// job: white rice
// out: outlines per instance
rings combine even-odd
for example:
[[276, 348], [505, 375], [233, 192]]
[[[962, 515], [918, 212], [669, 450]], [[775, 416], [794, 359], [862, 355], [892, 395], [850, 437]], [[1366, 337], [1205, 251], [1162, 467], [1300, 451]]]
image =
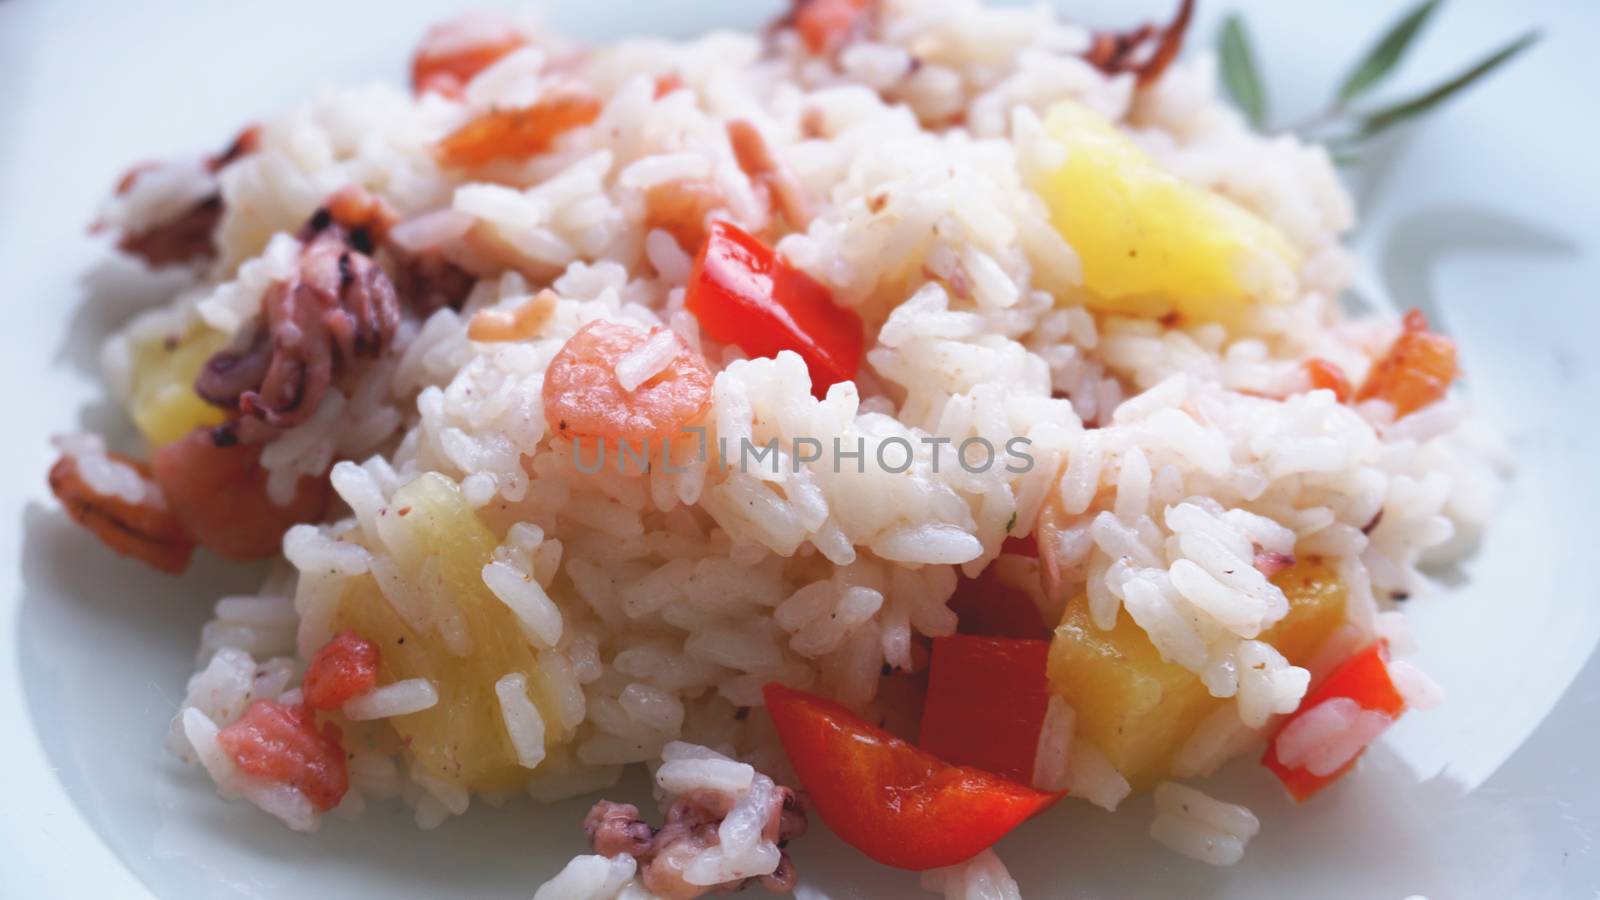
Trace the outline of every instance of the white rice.
[[[537, 800], [576, 796], [614, 783], [622, 765], [662, 759], [654, 783], [669, 796], [709, 790], [754, 805], [787, 765], [760, 708], [764, 683], [785, 682], [877, 714], [882, 671], [913, 669], [923, 640], [954, 634], [957, 579], [994, 565], [1007, 538], [1039, 537], [1051, 588], [1037, 599], [1051, 618], [1081, 594], [1097, 630], [1131, 620], [1162, 655], [1228, 701], [1183, 740], [1173, 775], [1202, 776], [1260, 742], [1334, 664], [1381, 636], [1403, 653], [1410, 637], [1390, 598], [1428, 593], [1423, 566], [1464, 550], [1491, 513], [1495, 472], [1458, 396], [1398, 421], [1384, 402], [1342, 407], [1328, 391], [1307, 391], [1302, 361], [1328, 358], [1358, 383], [1395, 334], [1393, 322], [1348, 320], [1337, 303], [1354, 265], [1341, 242], [1355, 216], [1324, 149], [1258, 135], [1218, 99], [1212, 62], [1178, 66], [1137, 95], [1129, 76], [1105, 77], [1078, 57], [1090, 35], [1045, 9], [989, 9], [974, 0], [886, 0], [876, 23], [831, 62], [807, 56], [794, 35], [711, 34], [689, 42], [623, 41], [572, 59], [569, 72], [601, 102], [600, 116], [531, 160], [470, 173], [438, 166], [434, 145], [477, 112], [537, 98], [569, 48], [523, 21], [533, 43], [473, 79], [462, 102], [381, 86], [330, 91], [263, 124], [260, 149], [214, 179], [225, 201], [218, 265], [203, 284], [129, 326], [104, 354], [117, 394], [131, 397], [137, 346], [195, 322], [233, 336], [255, 324], [267, 288], [293, 274], [301, 248], [291, 235], [334, 189], [353, 183], [383, 197], [401, 216], [391, 238], [411, 251], [436, 250], [479, 277], [464, 307], [403, 325], [390, 356], [339, 382], [312, 417], [263, 449], [271, 494], [284, 500], [302, 475], [329, 473], [342, 518], [285, 535], [286, 568], [255, 598], [225, 597], [202, 634], [199, 661], [169, 743], [218, 781], [301, 829], [317, 824], [304, 799], [239, 780], [214, 739], [255, 698], [293, 702], [300, 668], [332, 635], [351, 591], [375, 593], [406, 626], [457, 659], [482, 656], [437, 549], [424, 546], [392, 506], [407, 485], [430, 478], [460, 493], [497, 545], [471, 566], [473, 586], [509, 610], [536, 663], [492, 674], [496, 711]], [[1029, 180], [1066, 158], [1040, 120], [1062, 98], [1103, 113], [1180, 178], [1223, 194], [1274, 225], [1305, 258], [1300, 270], [1253, 273], [1288, 302], [1250, 307], [1237, 322], [1169, 324], [1081, 308], [1083, 267]], [[731, 219], [762, 234], [866, 324], [861, 373], [815, 397], [805, 362], [791, 351], [760, 360], [709, 339], [684, 304], [693, 258], [668, 232], [646, 228], [646, 191], [685, 180], [714, 184]], [[663, 330], [614, 366], [622, 391], [636, 393], [669, 367], [682, 340], [714, 371], [706, 459], [676, 447], [671, 466], [581, 472], [571, 445], [549, 433], [542, 396], [547, 366], [576, 331], [595, 319]], [[443, 687], [412, 677], [350, 701], [341, 714], [363, 743], [349, 761], [355, 800], [400, 797], [427, 828], [467, 809], [467, 791], [426, 776], [382, 721], [433, 708]], [[1347, 621], [1314, 659], [1295, 666], [1262, 637], [1289, 612], [1285, 594], [1254, 567], [1258, 552], [1323, 558], [1348, 590]], [[1054, 697], [1038, 747], [1033, 781], [1113, 811], [1132, 789], [1102, 750], [1075, 734], [1079, 716]], [[1248, 814], [1172, 784], [1157, 789], [1156, 837], [1214, 865], [1236, 860], [1257, 826]], [[1337, 769], [1382, 729], [1370, 715], [1336, 706], [1301, 717], [1279, 738], [1279, 755]], [[785, 222], [771, 191], [738, 167], [726, 124], [748, 119], [813, 208], [809, 222]], [[703, 884], [772, 871], [778, 857], [741, 818], [690, 874]], [[632, 861], [580, 856], [538, 897], [637, 897]], [[106, 217], [128, 227], [193, 197], [201, 182], [176, 170], [144, 178]], [[133, 501], [156, 488], [89, 438], [63, 442], [91, 485]], [[1001, 900], [1018, 889], [988, 852], [929, 881], [947, 896]], [[508, 315], [538, 295], [550, 313], [523, 340], [470, 340], [468, 323], [482, 310]], [[1439, 687], [1400, 660], [1389, 671], [1410, 706], [1437, 703]], [[1033, 465], [1018, 472], [1002, 464], [1011, 441], [1025, 441]], [[758, 466], [738, 467], [743, 441], [778, 448]], [[984, 441], [1002, 455], [987, 469], [962, 464]], [[655, 97], [655, 78], [669, 71], [687, 88]], [[733, 467], [717, 465], [716, 441], [728, 442]]]
[[104, 441], [98, 435], [80, 433], [56, 436], [53, 440], [56, 449], [75, 463], [79, 477], [98, 494], [119, 498], [131, 504], [152, 503], [158, 507], [165, 505], [159, 486], [131, 466], [108, 455]]
[[755, 771], [750, 765], [723, 759], [670, 759], [657, 769], [655, 777], [656, 784], [663, 790], [675, 794], [684, 794], [699, 786], [705, 786], [720, 792], [734, 794], [749, 790], [755, 776]]
[[1246, 845], [1260, 830], [1259, 820], [1246, 808], [1216, 800], [1196, 790], [1171, 782], [1162, 782], [1154, 791], [1157, 815], [1149, 830], [1153, 838], [1181, 854], [1212, 865], [1231, 866], [1241, 859]]
[[1435, 708], [1445, 700], [1445, 693], [1442, 687], [1424, 672], [1414, 665], [1403, 660], [1391, 660], [1387, 666], [1387, 671], [1395, 689], [1410, 709], [1425, 710]]
[[1049, 697], [1035, 755], [1035, 766], [1031, 783], [1037, 789], [1047, 791], [1067, 790], [1071, 784], [1072, 738], [1075, 721], [1075, 712], [1060, 696], [1053, 695]]
[[1354, 700], [1344, 697], [1332, 697], [1303, 711], [1278, 734], [1273, 745], [1279, 762], [1289, 768], [1305, 768], [1311, 775], [1328, 776], [1339, 770], [1370, 744], [1392, 721], [1390, 717], [1379, 712], [1364, 709]]
[[439, 702], [438, 691], [428, 679], [412, 678], [382, 686], [346, 702], [342, 708], [343, 715], [353, 721], [363, 721], [407, 715], [431, 708]]
[[[708, 747], [672, 741], [662, 749], [656, 775], [661, 808], [666, 811], [679, 796], [692, 795], [698, 804], [710, 809], [727, 810], [717, 828], [717, 842], [696, 852], [682, 864], [681, 875], [684, 885], [709, 887], [770, 874], [778, 868], [782, 854], [777, 844], [763, 833], [778, 789], [771, 778]], [[611, 898], [652, 896], [634, 879], [635, 861], [630, 857], [605, 858], [593, 855], [576, 857], [561, 873], [541, 887], [535, 897]]]
[[654, 335], [636, 350], [626, 356], [617, 363], [615, 368], [617, 379], [624, 391], [631, 392], [664, 370], [678, 355], [679, 339], [672, 331], [663, 331]]
[[986, 849], [970, 860], [959, 865], [926, 871], [920, 877], [924, 889], [943, 896], [948, 900], [1021, 900], [1020, 889], [996, 854], [990, 849]]
[[1072, 745], [1066, 789], [1071, 796], [1081, 798], [1109, 812], [1115, 812], [1119, 805], [1131, 792], [1130, 784], [1115, 768], [1099, 749], [1087, 742], [1078, 742]]
[[559, 611], [539, 582], [507, 562], [496, 561], [484, 566], [482, 577], [485, 583], [495, 595], [513, 611], [529, 637], [543, 647], [554, 647], [561, 641], [563, 622]]
[[501, 716], [516, 752], [519, 764], [528, 769], [535, 769], [545, 757], [545, 730], [543, 718], [528, 696], [526, 678], [522, 673], [510, 673], [497, 681], [495, 685]]
[[540, 886], [534, 895], [534, 900], [615, 900], [631, 885], [637, 864], [633, 857], [623, 855], [612, 858], [583, 854], [571, 860], [556, 877]]

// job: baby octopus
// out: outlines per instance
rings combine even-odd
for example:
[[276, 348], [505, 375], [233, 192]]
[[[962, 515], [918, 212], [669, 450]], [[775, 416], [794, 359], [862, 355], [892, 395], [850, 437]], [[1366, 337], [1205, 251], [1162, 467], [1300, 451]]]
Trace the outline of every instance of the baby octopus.
[[273, 284], [263, 299], [263, 324], [247, 337], [245, 344], [219, 354], [208, 362], [195, 385], [200, 395], [213, 404], [232, 408], [277, 430], [301, 423], [314, 413], [339, 371], [361, 359], [379, 357], [400, 324], [400, 297], [388, 276], [373, 258], [373, 236], [366, 227], [346, 228], [325, 208], [314, 215], [300, 234], [304, 244], [297, 271], [290, 279]]
[[[208, 259], [215, 255], [214, 232], [223, 215], [224, 201], [219, 187], [168, 220], [153, 223], [137, 231], [125, 231], [118, 239], [118, 249], [143, 260], [152, 267], [175, 265]], [[243, 130], [227, 148], [205, 160], [205, 168], [213, 176], [232, 163], [255, 152], [259, 145], [259, 128], [252, 126]], [[136, 166], [123, 175], [114, 192], [119, 196], [127, 195], [142, 176], [162, 166], [158, 163], [147, 163]]]
[[[754, 880], [773, 893], [789, 893], [798, 879], [789, 854], [783, 853], [776, 869], [768, 875], [715, 885], [693, 885], [683, 879], [684, 868], [699, 852], [719, 844], [718, 825], [727, 812], [727, 798], [710, 792], [680, 797], [668, 809], [663, 826], [657, 830], [641, 819], [637, 807], [602, 800], [593, 807], [585, 819], [584, 829], [595, 853], [610, 857], [622, 854], [633, 856], [638, 862], [641, 881], [652, 894], [670, 900], [690, 900], [707, 893], [735, 892]], [[795, 791], [781, 786], [774, 796], [761, 837], [782, 847], [805, 833], [808, 821]]]

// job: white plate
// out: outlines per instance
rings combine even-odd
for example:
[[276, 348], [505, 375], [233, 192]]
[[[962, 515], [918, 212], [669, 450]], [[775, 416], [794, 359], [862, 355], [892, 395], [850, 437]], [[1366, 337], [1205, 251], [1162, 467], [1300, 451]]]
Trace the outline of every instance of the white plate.
[[[161, 297], [162, 282], [115, 258], [83, 229], [107, 188], [130, 161], [209, 149], [241, 123], [300, 100], [318, 83], [399, 76], [419, 29], [459, 5], [445, 0], [244, 4], [148, 2], [104, 4], [0, 0], [0, 294], [5, 300], [6, 479], [0, 602], [0, 785], [0, 896], [298, 897], [363, 895], [524, 897], [581, 845], [581, 801], [550, 809], [485, 809], [422, 834], [401, 813], [373, 816], [359, 827], [331, 821], [317, 837], [291, 835], [246, 805], [217, 802], [206, 780], [167, 759], [161, 741], [192, 659], [198, 628], [218, 589], [248, 589], [255, 576], [207, 562], [177, 581], [113, 557], [67, 523], [44, 489], [49, 433], [81, 427], [126, 429], [92, 382], [96, 342], [134, 310]], [[1030, 898], [1195, 895], [1430, 898], [1591, 895], [1600, 878], [1592, 837], [1600, 827], [1600, 790], [1592, 770], [1600, 665], [1589, 661], [1600, 631], [1592, 515], [1600, 500], [1591, 464], [1600, 369], [1592, 349], [1600, 329], [1600, 200], [1592, 158], [1600, 19], [1594, 3], [1478, 1], [1447, 6], [1399, 80], [1414, 87], [1536, 23], [1547, 37], [1534, 53], [1372, 160], [1360, 238], [1373, 280], [1404, 305], [1426, 305], [1462, 342], [1472, 397], [1508, 434], [1520, 467], [1485, 546], [1440, 595], [1413, 603], [1424, 664], [1452, 694], [1443, 710], [1407, 716], [1341, 787], [1296, 810], [1256, 766], [1241, 763], [1211, 785], [1215, 793], [1253, 805], [1266, 825], [1239, 867], [1221, 872], [1169, 855], [1146, 840], [1147, 799], [1114, 816], [1066, 803], [998, 848]], [[1280, 110], [1306, 111], [1398, 4], [1371, 1], [1333, 4], [1245, 3]], [[759, 24], [775, 5], [735, 0], [636, 4], [590, 0], [554, 4], [555, 22], [589, 39], [621, 31], [688, 34], [708, 26]], [[807, 888], [836, 898], [916, 896], [916, 877], [875, 868], [821, 833], [796, 845]], [[1088, 20], [1122, 25], [1136, 13], [1111, 1], [1076, 5]], [[1195, 45], [1209, 43], [1214, 18], [1197, 26]], [[1165, 2], [1151, 0], [1138, 13], [1164, 16]]]

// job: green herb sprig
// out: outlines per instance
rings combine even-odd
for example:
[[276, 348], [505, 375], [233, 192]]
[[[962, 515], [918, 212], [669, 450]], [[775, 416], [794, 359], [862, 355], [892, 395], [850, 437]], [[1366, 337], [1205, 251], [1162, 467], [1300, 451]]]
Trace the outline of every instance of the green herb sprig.
[[[1304, 122], [1286, 129], [1307, 139], [1327, 142], [1336, 162], [1342, 165], [1358, 162], [1361, 145], [1391, 128], [1431, 112], [1508, 63], [1538, 41], [1542, 35], [1536, 30], [1523, 34], [1452, 77], [1416, 95], [1362, 109], [1355, 105], [1384, 83], [1397, 68], [1439, 8], [1443, 0], [1425, 0], [1409, 10], [1376, 41], [1346, 75], [1328, 106]], [[1252, 124], [1263, 130], [1271, 130], [1268, 96], [1244, 21], [1238, 14], [1230, 14], [1223, 23], [1218, 42], [1221, 77], [1228, 96]]]

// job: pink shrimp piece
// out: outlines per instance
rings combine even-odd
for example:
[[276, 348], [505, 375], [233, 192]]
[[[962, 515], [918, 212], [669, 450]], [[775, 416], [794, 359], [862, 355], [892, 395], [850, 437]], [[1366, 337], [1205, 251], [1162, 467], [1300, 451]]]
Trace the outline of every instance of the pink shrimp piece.
[[[136, 503], [118, 495], [103, 493], [82, 476], [77, 458], [69, 454], [61, 457], [49, 471], [49, 486], [73, 520], [93, 533], [116, 552], [139, 559], [164, 572], [178, 574], [186, 569], [196, 544], [181, 521], [168, 507], [157, 491]], [[108, 453], [106, 463], [127, 466], [148, 482], [153, 480], [148, 465], [119, 454]]]
[[413, 92], [418, 95], [435, 92], [454, 99], [461, 98], [465, 87], [476, 75], [528, 43], [527, 39], [509, 18], [492, 14], [470, 13], [434, 26], [427, 32], [413, 59], [411, 72]]
[[708, 180], [684, 179], [660, 183], [645, 191], [646, 210], [645, 227], [647, 231], [658, 229], [667, 232], [687, 254], [695, 255], [705, 243], [707, 236], [707, 223], [710, 215], [725, 205], [724, 197], [719, 189]]
[[152, 473], [172, 514], [197, 544], [228, 560], [245, 561], [270, 558], [281, 552], [283, 534], [294, 524], [318, 521], [326, 508], [332, 491], [327, 476], [301, 477], [287, 505], [279, 505], [267, 494], [268, 470], [260, 463], [261, 447], [238, 443], [228, 430], [199, 428], [181, 440], [158, 449], [152, 463]]
[[598, 438], [652, 446], [671, 439], [706, 411], [711, 404], [713, 376], [702, 357], [675, 334], [670, 338], [677, 352], [661, 369], [631, 391], [625, 389], [616, 372], [618, 363], [667, 330], [657, 327], [646, 331], [635, 327], [597, 320], [583, 327], [570, 338], [548, 367], [542, 393], [546, 421], [553, 434], [575, 440]]
[[298, 790], [319, 810], [326, 812], [339, 804], [348, 788], [348, 779], [340, 731], [332, 722], [319, 726], [310, 708], [303, 704], [288, 706], [274, 701], [258, 700], [251, 704], [243, 717], [220, 731], [218, 739], [223, 749], [240, 769], [248, 774], [289, 785]]
[[303, 679], [302, 690], [306, 704], [314, 709], [335, 710], [348, 701], [371, 691], [377, 686], [380, 652], [376, 644], [351, 631], [344, 631], [333, 638], [311, 659]]
[[814, 215], [798, 179], [777, 161], [761, 132], [749, 120], [735, 119], [728, 122], [726, 130], [738, 164], [758, 189], [768, 194], [775, 208], [785, 219], [791, 229], [805, 230]]

